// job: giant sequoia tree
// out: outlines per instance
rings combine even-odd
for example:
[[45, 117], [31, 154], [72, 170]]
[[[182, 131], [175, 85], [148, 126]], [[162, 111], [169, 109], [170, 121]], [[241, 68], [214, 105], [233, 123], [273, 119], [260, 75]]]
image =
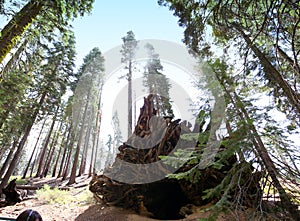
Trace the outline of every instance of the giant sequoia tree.
[[145, 45], [146, 50], [149, 58], [148, 57], [147, 63], [145, 67], [144, 78], [144, 84], [147, 89], [149, 94], [153, 94], [154, 96], [154, 104], [159, 116], [173, 116], [173, 112], [169, 93], [170, 86], [169, 81], [166, 76], [163, 73], [162, 75], [163, 67], [161, 64], [159, 56], [155, 51], [154, 47], [150, 44], [149, 43]]
[[[300, 7], [298, 3], [285, 1], [194, 1], [160, 0], [159, 3], [169, 7], [179, 19], [179, 25], [185, 28], [184, 35], [184, 41], [193, 52], [209, 63], [210, 69], [204, 69], [208, 74], [215, 75], [223, 90], [227, 102], [226, 115], [226, 126], [230, 139], [224, 143], [228, 147], [238, 150], [240, 161], [257, 161], [261, 172], [263, 172], [262, 187], [266, 193], [270, 193], [270, 188], [274, 188], [280, 197], [281, 204], [280, 209], [286, 212], [285, 216], [298, 220], [300, 215], [292, 201], [298, 202], [297, 196], [300, 192], [295, 190], [295, 181], [300, 179], [299, 169], [296, 162], [299, 157], [292, 141], [286, 137], [299, 127], [299, 59], [299, 22]], [[277, 110], [286, 114], [287, 127], [275, 118]], [[225, 193], [221, 199], [226, 199]], [[274, 148], [280, 150], [274, 152]], [[265, 209], [261, 206], [261, 212]], [[217, 54], [214, 49], [218, 48]]]
[[[299, 18], [300, 8], [299, 4], [293, 2], [283, 1], [279, 2], [274, 0], [268, 1], [243, 1], [238, 3], [234, 1], [177, 1], [161, 0], [159, 3], [170, 7], [179, 18], [179, 25], [185, 27], [185, 32], [184, 42], [192, 49], [196, 52], [206, 56], [209, 52], [211, 40], [206, 42], [209, 33], [208, 24], [212, 29], [213, 35], [215, 40], [214, 43], [227, 49], [231, 43], [235, 48], [239, 50], [240, 55], [245, 59], [245, 66], [257, 70], [271, 88], [279, 108], [294, 112], [299, 117], [300, 108], [299, 95], [298, 91], [299, 87], [298, 82], [300, 77], [299, 66], [299, 50], [300, 46], [297, 40], [300, 34], [299, 31], [300, 23]], [[257, 62], [256, 65], [252, 60]]]
[[125, 76], [125, 77], [128, 82], [128, 138], [132, 133], [132, 82], [133, 64], [137, 48], [138, 42], [135, 38], [135, 34], [131, 31], [128, 31], [126, 36], [122, 37], [123, 42], [122, 49], [121, 48], [122, 60], [120, 61], [126, 65], [125, 67], [128, 71], [128, 72]]
[[[43, 18], [38, 16], [19, 41], [16, 51], [4, 66], [1, 72], [5, 78], [0, 82], [1, 104], [0, 114], [1, 116], [1, 149], [4, 153], [16, 150], [14, 155], [8, 154], [5, 162], [12, 162], [6, 171], [4, 162], [2, 168], [6, 172], [1, 185], [5, 186], [7, 181], [17, 165], [27, 139], [34, 124], [38, 124], [42, 117], [49, 114], [52, 115], [57, 106], [61, 106], [61, 96], [65, 93], [68, 86], [73, 78], [73, 71], [75, 51], [74, 50], [75, 46], [74, 35], [67, 24], [58, 24], [53, 13], [50, 9], [47, 13], [43, 11]], [[55, 34], [48, 31], [55, 30]], [[62, 32], [57, 31], [59, 28]]]
[[[73, 117], [73, 127], [74, 133], [77, 137], [73, 139], [77, 139], [76, 149], [73, 163], [70, 177], [69, 184], [73, 184], [75, 182], [76, 174], [79, 162], [80, 151], [82, 150], [82, 164], [86, 159], [86, 155], [83, 147], [81, 146], [87, 146], [89, 142], [94, 139], [90, 139], [90, 133], [99, 129], [94, 127], [98, 127], [99, 123], [95, 123], [94, 115], [98, 115], [100, 106], [99, 107], [98, 101], [101, 100], [101, 94], [104, 78], [103, 79], [104, 63], [104, 58], [101, 52], [98, 48], [93, 48], [90, 52], [84, 59], [84, 62], [80, 68], [77, 75], [78, 82], [76, 83], [76, 87], [74, 99], [73, 104], [73, 116], [77, 116], [75, 120]], [[80, 168], [80, 174], [84, 172], [84, 168]], [[85, 138], [85, 145], [83, 141]]]
[[79, 15], [83, 15], [85, 12], [89, 12], [92, 8], [93, 0], [85, 1], [51, 1], [53, 0], [45, 1], [40, 1], [30, 0], [23, 7], [19, 12], [14, 15], [6, 26], [1, 30], [0, 41], [0, 62], [2, 62], [5, 57], [10, 51], [18, 42], [18, 40], [37, 17], [39, 15], [44, 14], [45, 11], [43, 9], [51, 11], [54, 11], [57, 17], [61, 23], [68, 23], [69, 20]]

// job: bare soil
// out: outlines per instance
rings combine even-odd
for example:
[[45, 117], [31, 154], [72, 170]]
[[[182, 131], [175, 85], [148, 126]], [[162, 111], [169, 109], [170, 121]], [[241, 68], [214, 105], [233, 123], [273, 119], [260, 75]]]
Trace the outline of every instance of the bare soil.
[[[49, 203], [40, 201], [35, 194], [29, 196], [21, 202], [14, 205], [0, 208], [0, 217], [15, 218], [23, 211], [27, 209], [32, 209], [38, 211], [42, 216], [44, 221], [119, 221], [153, 221], [157, 220], [142, 215], [136, 214], [132, 211], [127, 210], [120, 208], [106, 205], [102, 203], [77, 204], [73, 202], [74, 203], [67, 204]], [[66, 187], [66, 182], [49, 178], [51, 179], [34, 179], [30, 180], [30, 185], [35, 186], [47, 184], [53, 186]], [[184, 221], [195, 221], [201, 218], [205, 218], [209, 216], [211, 212], [199, 212], [203, 208], [197, 208], [195, 207], [192, 214], [181, 220]], [[73, 198], [80, 191], [85, 189], [84, 185], [88, 184], [90, 180], [86, 177], [81, 177], [75, 180], [77, 183], [72, 187], [76, 188], [76, 191], [69, 191]], [[228, 215], [221, 214], [218, 219], [219, 221], [228, 220], [234, 220], [232, 214], [226, 214]], [[239, 220], [243, 221], [244, 220], [240, 215]]]
[[[38, 211], [41, 215], [45, 221], [100, 221], [154, 221], [157, 219], [154, 219], [136, 214], [132, 211], [127, 210], [120, 208], [105, 205], [101, 204], [79, 205], [78, 206], [74, 205], [44, 204], [46, 203], [40, 202], [36, 197], [32, 197], [28, 199], [14, 205], [0, 208], [0, 216], [5, 217], [16, 218], [23, 210], [28, 209], [32, 209]], [[195, 213], [181, 220], [184, 221], [195, 221], [201, 218], [207, 217], [209, 213], [200, 213], [195, 212]], [[218, 220], [226, 220], [221, 215]]]

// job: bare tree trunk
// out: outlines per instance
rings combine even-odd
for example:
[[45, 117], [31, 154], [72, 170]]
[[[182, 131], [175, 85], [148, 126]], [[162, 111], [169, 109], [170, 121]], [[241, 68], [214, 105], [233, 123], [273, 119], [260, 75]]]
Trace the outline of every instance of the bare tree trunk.
[[17, 138], [13, 143], [13, 144], [7, 157], [6, 158], [6, 159], [1, 168], [0, 173], [0, 177], [1, 179], [6, 170], [8, 165], [15, 150], [18, 143], [18, 142]]
[[132, 133], [132, 61], [129, 61], [129, 65], [128, 82], [128, 137], [130, 137]]
[[90, 143], [89, 141], [91, 136], [90, 135], [93, 126], [92, 126], [94, 118], [94, 107], [92, 106], [90, 115], [89, 116], [88, 122], [88, 126], [85, 138], [85, 143], [84, 147], [83, 154], [80, 167], [79, 175], [80, 177], [83, 173], [84, 174], [86, 168], [87, 152], [88, 154], [89, 144]]
[[71, 123], [69, 127], [66, 131], [68, 131], [68, 133], [67, 138], [65, 142], [62, 142], [62, 145], [64, 148], [63, 156], [62, 157], [59, 170], [58, 175], [57, 177], [61, 177], [62, 175], [63, 170], [65, 162], [67, 152], [68, 148], [68, 144], [70, 140], [71, 130]]
[[64, 168], [62, 176], [62, 180], [66, 180], [69, 172], [70, 163], [72, 155], [74, 142], [72, 141], [70, 145], [69, 150], [67, 154], [67, 161]]
[[16, 44], [18, 39], [25, 31], [40, 12], [42, 8], [46, 1], [39, 1], [31, 0], [17, 13], [1, 31], [0, 38], [0, 63], [2, 62], [5, 57]]
[[[77, 136], [77, 128], [80, 121], [79, 117], [81, 112], [82, 111], [77, 111], [77, 113], [70, 123], [70, 133], [68, 136], [68, 140], [66, 144], [69, 148], [67, 148], [67, 156], [66, 158], [67, 160], [61, 172], [60, 174], [59, 172], [59, 176], [62, 176], [62, 180], [66, 180], [69, 173], [69, 171], [70, 163], [74, 146], [75, 139]], [[80, 107], [82, 106], [82, 102], [80, 102]], [[74, 123], [75, 120], [75, 125]]]
[[[95, 156], [95, 150], [94, 141], [94, 137], [93, 139], [92, 150], [90, 159], [90, 163], [89, 168], [88, 177], [92, 176], [93, 168], [93, 161], [95, 157], [94, 154]], [[93, 138], [95, 135], [95, 133], [93, 133]]]
[[84, 112], [83, 114], [83, 118], [80, 132], [75, 154], [74, 159], [73, 166], [71, 172], [70, 178], [68, 184], [70, 185], [74, 183], [75, 183], [76, 174], [77, 166], [79, 158], [80, 149], [82, 141], [82, 139], [84, 131], [84, 126], [86, 119], [88, 106], [89, 104], [90, 91], [91, 92], [90, 90], [87, 97], [87, 99]]
[[56, 132], [52, 142], [50, 150], [51, 149], [52, 149], [50, 153], [49, 151], [49, 158], [47, 159], [47, 163], [45, 165], [43, 172], [43, 177], [46, 177], [50, 168], [50, 165], [52, 161], [56, 148], [57, 143], [60, 131], [61, 131], [62, 127], [63, 126], [62, 121], [61, 121], [57, 131]]
[[28, 137], [32, 127], [36, 119], [40, 109], [44, 101], [46, 96], [46, 92], [44, 92], [41, 97], [38, 106], [31, 117], [31, 121], [30, 122], [27, 126], [25, 130], [24, 134], [21, 140], [20, 141], [14, 156], [4, 177], [0, 185], [0, 191], [6, 186], [9, 179], [13, 172], [18, 161], [22, 151], [25, 143]]
[[39, 151], [38, 149], [35, 155], [34, 161], [31, 168], [30, 175], [30, 179], [32, 177], [34, 168], [39, 160], [40, 153], [42, 149], [42, 145], [40, 149], [39, 147]]
[[67, 126], [64, 132], [63, 137], [63, 138], [61, 142], [60, 146], [56, 159], [54, 166], [53, 165], [52, 177], [55, 177], [56, 172], [58, 163], [61, 153], [62, 149], [64, 145], [66, 133], [67, 133], [68, 128]]
[[282, 76], [270, 62], [262, 52], [255, 45], [251, 40], [248, 35], [245, 34], [241, 27], [240, 28], [237, 24], [233, 24], [233, 27], [236, 28], [244, 39], [248, 46], [258, 58], [266, 73], [272, 80], [275, 83], [282, 89], [285, 95], [298, 114], [300, 114], [300, 100], [299, 96], [285, 80]]
[[89, 121], [87, 128], [85, 137], [85, 141], [82, 155], [80, 167], [78, 176], [82, 176], [80, 175], [84, 174], [86, 166], [86, 161], [88, 148], [89, 144], [89, 140], [91, 128], [92, 118], [90, 114], [89, 118], [88, 123]]
[[251, 138], [258, 156], [262, 161], [267, 171], [272, 179], [274, 187], [278, 190], [282, 204], [285, 206], [291, 215], [295, 220], [299, 220], [300, 218], [299, 212], [295, 208], [291, 202], [291, 201], [285, 190], [279, 182], [277, 170], [264, 145], [254, 125], [253, 124], [251, 119], [243, 103], [234, 90], [233, 92], [234, 98], [230, 93], [223, 82], [219, 79], [218, 79], [223, 88], [231, 102], [233, 104], [245, 126], [249, 128], [249, 133], [251, 133]]
[[42, 127], [39, 134], [34, 147], [32, 153], [25, 169], [24, 173], [22, 177], [22, 179], [25, 179], [26, 177], [26, 175], [30, 166], [31, 162], [37, 147], [40, 139], [40, 137], [42, 133], [44, 126], [46, 122], [46, 117], [42, 125]]
[[136, 102], [136, 91], [134, 91], [134, 105], [133, 103], [134, 107], [133, 106], [134, 110], [133, 116], [134, 115], [133, 121], [133, 125], [135, 125], [137, 121], [136, 118], [137, 105]]
[[53, 118], [52, 123], [49, 130], [47, 137], [41, 152], [40, 155], [40, 156], [37, 172], [35, 177], [40, 177], [41, 175], [44, 160], [47, 149], [50, 139], [54, 126], [54, 125], [56, 121], [57, 113], [58, 115], [59, 105], [56, 110], [55, 114]]
[[92, 171], [94, 175], [95, 173], [95, 168], [97, 152], [97, 148], [99, 139], [101, 122], [101, 113], [102, 115], [101, 107], [102, 91], [103, 87], [103, 83], [102, 83], [99, 90], [98, 101], [97, 113], [94, 132], [93, 135], [92, 153], [91, 156], [89, 172], [89, 178], [92, 174]]
[[95, 155], [93, 163], [93, 172], [94, 176], [96, 173], [96, 169], [97, 165], [96, 166], [97, 162], [98, 150], [99, 146], [98, 148], [100, 136], [99, 135], [98, 133], [97, 142], [97, 143], [95, 147]]

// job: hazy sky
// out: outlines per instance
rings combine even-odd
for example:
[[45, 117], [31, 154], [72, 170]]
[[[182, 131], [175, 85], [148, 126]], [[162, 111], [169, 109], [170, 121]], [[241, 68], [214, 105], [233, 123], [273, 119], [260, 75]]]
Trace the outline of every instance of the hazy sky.
[[[131, 29], [135, 34], [138, 41], [151, 39], [164, 40], [176, 43], [184, 46], [182, 42], [183, 34], [183, 28], [179, 27], [177, 19], [168, 8], [159, 6], [156, 0], [128, 0], [106, 1], [96, 0], [91, 15], [76, 19], [73, 24], [77, 43], [76, 47], [77, 55], [77, 59], [76, 66], [79, 67], [82, 63], [83, 57], [88, 54], [91, 49], [95, 47], [99, 47], [103, 54], [118, 46], [122, 45], [122, 37], [126, 36], [127, 32]], [[102, 95], [102, 114], [103, 118], [101, 130], [105, 127], [103, 138], [107, 138], [106, 133], [112, 133], [107, 129], [111, 127], [111, 118], [114, 111], [114, 105], [119, 98], [126, 103], [126, 104], [118, 106], [118, 112], [120, 120], [120, 127], [124, 129], [122, 132], [127, 133], [127, 109], [126, 105], [127, 94], [126, 90], [127, 80], [118, 80], [118, 78], [123, 75], [119, 73], [106, 81]], [[176, 106], [181, 106], [175, 102], [177, 97], [184, 97], [184, 92], [181, 92], [181, 96], [175, 94], [181, 91], [177, 88], [189, 88], [192, 92], [191, 84], [191, 80], [188, 75], [177, 66], [164, 63], [164, 73], [167, 77], [171, 77], [179, 81], [176, 88], [176, 80], [174, 83], [175, 87], [170, 89], [170, 97], [174, 102], [175, 114], [184, 115], [180, 111], [176, 111]], [[170, 47], [170, 52], [172, 59], [182, 55], [185, 59], [187, 56], [175, 52], [178, 47]], [[137, 111], [142, 106], [144, 95], [137, 95], [136, 99], [137, 105]], [[133, 82], [134, 97], [137, 90], [137, 83]], [[134, 80], [141, 76], [141, 73], [133, 73]], [[114, 58], [120, 62], [121, 58], [116, 55]], [[180, 73], [181, 77], [175, 77], [176, 73]], [[161, 59], [164, 59], [163, 55], [159, 51]], [[160, 49], [155, 47], [157, 53]], [[139, 44], [140, 49], [144, 48]], [[148, 92], [145, 91], [145, 97]]]
[[157, 0], [116, 0], [106, 1], [96, 0], [93, 7], [92, 13], [81, 18], [76, 18], [73, 24], [77, 43], [76, 47], [77, 51], [77, 67], [81, 65], [83, 57], [88, 54], [93, 47], [99, 47], [103, 53], [114, 47], [122, 44], [122, 37], [126, 36], [127, 31], [132, 30], [135, 34], [137, 40], [150, 39], [155, 39], [166, 40], [181, 43], [183, 36], [183, 28], [180, 28], [177, 23], [177, 19], [167, 7], [162, 7], [158, 5]]

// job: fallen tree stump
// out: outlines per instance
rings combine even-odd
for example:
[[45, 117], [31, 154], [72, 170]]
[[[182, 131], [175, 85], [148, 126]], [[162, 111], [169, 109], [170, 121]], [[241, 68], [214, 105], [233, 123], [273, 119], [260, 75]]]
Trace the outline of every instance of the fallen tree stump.
[[26, 191], [18, 190], [16, 186], [16, 180], [18, 179], [14, 179], [10, 181], [10, 182], [6, 187], [2, 189], [2, 192], [5, 196], [5, 201], [1, 202], [1, 207], [7, 206], [9, 205], [13, 205], [20, 202], [26, 197], [27, 193]]
[[[173, 120], [169, 117], [160, 117], [156, 116], [156, 111], [153, 104], [153, 96], [149, 95], [144, 101], [144, 105], [140, 110], [138, 121], [133, 134], [125, 143], [119, 147], [119, 151], [112, 166], [105, 169], [102, 175], [96, 175], [92, 178], [89, 188], [94, 194], [97, 199], [102, 201], [107, 204], [132, 209], [141, 214], [160, 219], [176, 219], [183, 218], [184, 214], [180, 212], [183, 207], [190, 204], [199, 205], [204, 205], [213, 200], [203, 199], [204, 191], [214, 188], [222, 183], [228, 172], [239, 167], [237, 159], [234, 153], [223, 162], [224, 166], [219, 169], [213, 167], [209, 167], [201, 170], [197, 168], [197, 163], [193, 164], [184, 164], [176, 171], [173, 166], [163, 163], [161, 156], [176, 156], [175, 151], [177, 146], [181, 147], [181, 151], [188, 150], [202, 152], [196, 140], [188, 139], [180, 139], [181, 135], [194, 133], [196, 129], [191, 130], [191, 124], [185, 121], [180, 123], [181, 119]], [[172, 179], [167, 177], [168, 174], [174, 174], [188, 171], [196, 167], [197, 177], [194, 182], [184, 179]], [[260, 177], [258, 175], [257, 179], [250, 178], [249, 191], [245, 196], [257, 194], [257, 185]], [[248, 204], [253, 204], [255, 199], [251, 198]], [[252, 171], [249, 172], [246, 176], [251, 176]], [[220, 146], [220, 151], [223, 151], [224, 147]], [[234, 196], [234, 190], [230, 195]]]

